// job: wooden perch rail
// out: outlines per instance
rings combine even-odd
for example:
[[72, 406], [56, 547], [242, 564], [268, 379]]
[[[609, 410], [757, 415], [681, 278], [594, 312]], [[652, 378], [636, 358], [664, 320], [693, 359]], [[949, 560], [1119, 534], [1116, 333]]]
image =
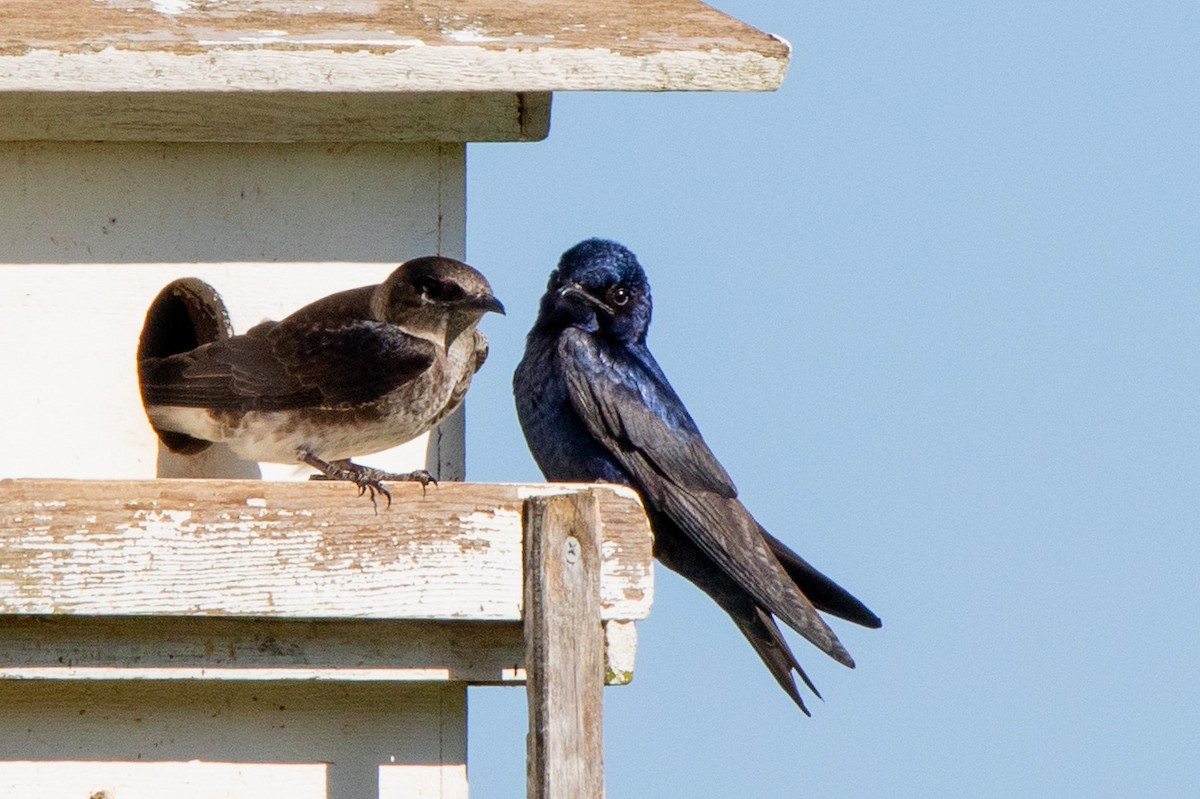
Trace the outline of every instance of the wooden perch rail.
[[[303, 619], [324, 618], [520, 621], [522, 600], [521, 535], [523, 502], [530, 496], [586, 490], [584, 486], [442, 483], [423, 492], [418, 484], [392, 484], [394, 504], [378, 512], [348, 484], [267, 482], [250, 480], [164, 480], [128, 481], [0, 480], [0, 614], [229, 616]], [[604, 619], [636, 619], [644, 616], [650, 599], [649, 528], [636, 495], [626, 488], [596, 488], [605, 532], [601, 609]]]
[[[327, 691], [359, 684], [346, 702], [368, 704], [373, 685], [430, 684], [430, 691], [403, 699], [407, 707], [441, 707], [431, 740], [442, 741], [435, 761], [458, 776], [466, 749], [445, 743], [465, 734], [465, 685], [528, 682], [531, 721], [529, 795], [538, 799], [603, 797], [600, 686], [628, 681], [632, 674], [634, 622], [648, 613], [652, 589], [650, 530], [636, 493], [614, 486], [442, 484], [423, 493], [419, 485], [393, 484], [394, 503], [378, 513], [345, 484], [199, 480], [110, 481], [0, 480], [0, 701], [8, 708], [35, 702], [38, 689], [58, 704], [84, 701], [62, 686], [88, 684], [88, 701], [120, 707], [145, 700], [168, 718], [195, 712], [172, 704], [193, 694], [150, 690], [134, 699], [119, 686], [141, 681], [196, 684], [195, 707], [244, 702], [244, 684], [309, 685], [279, 707], [305, 709], [341, 702]], [[21, 721], [40, 759], [47, 759], [44, 726]], [[0, 759], [0, 785], [21, 785], [18, 769]], [[438, 784], [459, 785], [427, 796], [465, 797], [464, 778]], [[107, 773], [119, 774], [123, 755], [111, 755]], [[215, 700], [202, 686], [227, 685]], [[320, 772], [288, 771], [300, 782]], [[396, 796], [418, 784], [399, 781]], [[240, 760], [223, 752], [205, 759]], [[146, 743], [133, 735], [141, 759]], [[371, 723], [388, 723], [377, 709]], [[378, 796], [392, 796], [380, 781]]]

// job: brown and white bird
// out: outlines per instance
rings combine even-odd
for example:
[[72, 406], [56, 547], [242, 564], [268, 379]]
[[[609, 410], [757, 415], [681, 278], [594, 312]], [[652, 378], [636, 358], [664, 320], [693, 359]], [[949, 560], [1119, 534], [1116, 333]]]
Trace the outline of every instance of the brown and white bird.
[[242, 459], [282, 463], [306, 462], [326, 478], [352, 480], [364, 490], [387, 492], [380, 480], [431, 480], [429, 473], [393, 474], [350, 463], [350, 457], [370, 454], [400, 445], [431, 429], [460, 406], [473, 376], [487, 358], [487, 340], [475, 327], [486, 312], [505, 313], [485, 277], [465, 262], [433, 255], [404, 262], [382, 283], [335, 293], [299, 309], [279, 322], [263, 322], [241, 335], [209, 343], [183, 353], [139, 360], [139, 378], [148, 416], [156, 428], [226, 445]]

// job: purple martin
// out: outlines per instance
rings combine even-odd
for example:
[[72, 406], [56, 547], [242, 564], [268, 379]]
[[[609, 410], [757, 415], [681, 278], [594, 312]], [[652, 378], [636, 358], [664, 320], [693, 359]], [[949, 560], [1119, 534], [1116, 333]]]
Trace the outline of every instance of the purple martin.
[[547, 479], [558, 481], [604, 481], [631, 486], [642, 496], [653, 529], [655, 557], [702, 589], [726, 611], [794, 702], [807, 714], [792, 671], [819, 697], [776, 624], [776, 617], [839, 662], [853, 668], [854, 662], [817, 610], [875, 629], [882, 623], [866, 606], [764, 530], [738, 499], [732, 480], [705, 443], [697, 427], [647, 347], [646, 338], [652, 307], [649, 283], [635, 255], [616, 242], [591, 238], [565, 252], [551, 278], [513, 380], [518, 416], [532, 454]]
[[401, 263], [382, 283], [339, 292], [305, 306], [278, 322], [263, 322], [240, 335], [206, 344], [181, 354], [139, 360], [139, 376], [147, 413], [156, 429], [227, 444], [242, 459], [283, 463], [304, 462], [321, 472], [320, 478], [352, 480], [362, 489], [389, 495], [380, 480], [432, 480], [428, 473], [393, 474], [351, 463], [349, 458], [395, 447], [431, 429], [459, 407], [474, 375], [487, 357], [487, 340], [475, 327], [485, 312], [505, 313], [485, 277], [466, 263], [433, 255]]

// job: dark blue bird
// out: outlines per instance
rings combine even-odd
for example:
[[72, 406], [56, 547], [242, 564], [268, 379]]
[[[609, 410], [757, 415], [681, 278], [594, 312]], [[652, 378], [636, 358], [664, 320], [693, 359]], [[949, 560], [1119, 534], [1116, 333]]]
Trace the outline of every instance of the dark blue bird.
[[692, 419], [645, 344], [653, 304], [645, 274], [632, 251], [612, 241], [591, 238], [566, 251], [552, 275], [513, 381], [517, 412], [531, 452], [547, 479], [558, 481], [604, 481], [632, 486], [643, 497], [655, 536], [654, 553], [660, 561], [704, 590], [729, 614], [788, 695], [807, 714], [792, 672], [819, 696], [776, 625], [777, 617], [840, 663], [853, 668], [854, 662], [817, 610], [869, 627], [880, 627], [880, 619], [863, 604], [763, 529], [739, 500], [733, 482], [707, 446]]

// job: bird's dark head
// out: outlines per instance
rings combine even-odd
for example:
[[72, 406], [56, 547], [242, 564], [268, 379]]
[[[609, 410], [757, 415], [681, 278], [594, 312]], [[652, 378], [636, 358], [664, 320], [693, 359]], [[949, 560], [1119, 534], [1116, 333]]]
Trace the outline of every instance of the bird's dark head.
[[538, 326], [551, 328], [571, 326], [608, 333], [623, 341], [644, 342], [652, 311], [650, 288], [645, 273], [635, 255], [621, 244], [607, 240], [592, 238], [577, 244], [562, 255], [557, 268], [553, 271], [539, 311]]
[[409, 260], [399, 266], [376, 290], [372, 302], [372, 312], [375, 318], [414, 329], [427, 329], [445, 337], [447, 343], [465, 329], [475, 324], [487, 312], [506, 313], [503, 305], [494, 295], [487, 279], [476, 269], [458, 260], [440, 256], [429, 256]]

